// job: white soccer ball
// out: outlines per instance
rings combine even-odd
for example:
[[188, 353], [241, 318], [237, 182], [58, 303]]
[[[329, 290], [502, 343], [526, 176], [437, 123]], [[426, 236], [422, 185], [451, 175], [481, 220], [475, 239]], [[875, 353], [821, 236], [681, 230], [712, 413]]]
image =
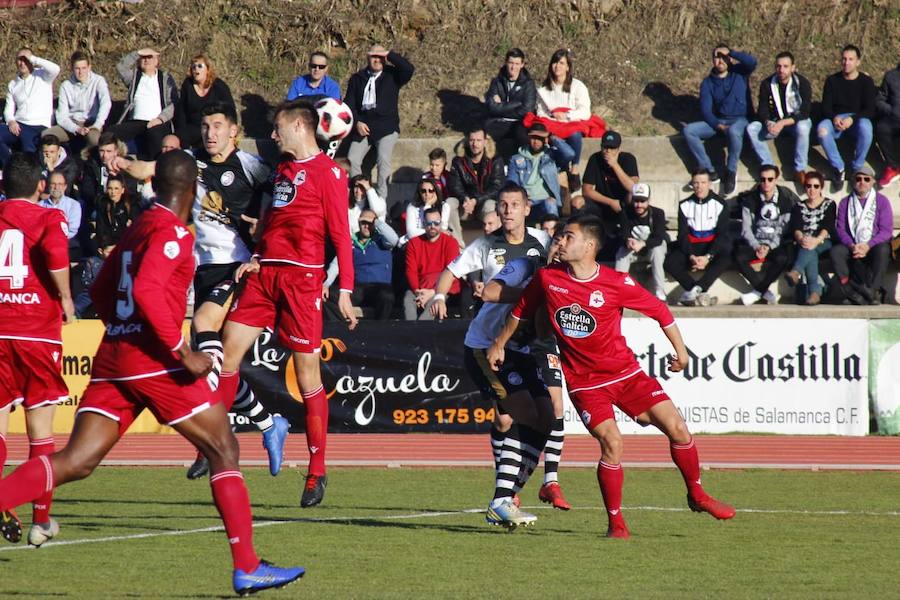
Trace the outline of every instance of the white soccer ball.
[[319, 122], [316, 133], [317, 137], [324, 141], [335, 141], [340, 140], [347, 136], [352, 129], [354, 122], [352, 111], [343, 101], [332, 98], [322, 98], [314, 104], [319, 116]]

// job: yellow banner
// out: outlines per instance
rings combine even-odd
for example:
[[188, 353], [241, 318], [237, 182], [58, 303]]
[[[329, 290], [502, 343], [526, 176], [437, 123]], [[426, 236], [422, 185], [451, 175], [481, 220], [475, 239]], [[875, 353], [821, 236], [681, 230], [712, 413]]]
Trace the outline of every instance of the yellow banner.
[[[78, 403], [89, 381], [93, 359], [105, 330], [100, 320], [82, 320], [63, 327], [63, 375], [69, 390], [69, 400], [57, 406], [54, 421], [54, 433], [67, 433], [71, 432]], [[129, 432], [150, 433], [173, 433], [170, 427], [158, 424], [152, 413], [144, 411], [129, 429]], [[25, 433], [24, 412], [20, 407], [11, 414], [9, 432], [14, 433]], [[184, 321], [185, 336], [189, 335], [190, 321]]]

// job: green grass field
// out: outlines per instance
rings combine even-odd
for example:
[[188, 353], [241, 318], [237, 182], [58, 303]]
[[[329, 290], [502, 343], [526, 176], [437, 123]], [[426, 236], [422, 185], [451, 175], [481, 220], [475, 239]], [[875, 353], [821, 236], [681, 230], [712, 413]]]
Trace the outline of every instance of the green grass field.
[[[687, 511], [680, 476], [673, 470], [630, 469], [626, 472], [625, 515], [634, 536], [626, 541], [604, 539], [605, 519], [592, 469], [563, 470], [563, 486], [575, 509], [565, 514], [538, 506], [536, 480], [523, 492], [523, 506], [533, 507], [539, 519], [535, 527], [510, 533], [485, 524], [482, 510], [489, 500], [493, 477], [488, 469], [336, 469], [331, 469], [325, 505], [304, 511], [299, 508], [300, 475], [288, 472], [274, 479], [261, 469], [246, 470], [256, 520], [255, 541], [261, 556], [281, 565], [298, 564], [307, 567], [307, 577], [287, 588], [265, 592], [264, 598], [597, 598], [610, 595], [647, 598], [698, 597], [758, 598], [767, 597], [847, 598], [897, 596], [900, 552], [900, 473], [705, 471], [704, 484], [709, 491], [735, 504], [740, 511], [734, 520], [725, 523]], [[195, 532], [219, 524], [206, 482], [187, 482], [181, 469], [102, 468], [89, 479], [60, 489], [53, 511], [62, 526], [59, 543], [35, 551], [0, 545], [0, 598], [230, 598], [230, 559], [223, 531]], [[22, 507], [20, 514], [27, 522], [31, 512]]]

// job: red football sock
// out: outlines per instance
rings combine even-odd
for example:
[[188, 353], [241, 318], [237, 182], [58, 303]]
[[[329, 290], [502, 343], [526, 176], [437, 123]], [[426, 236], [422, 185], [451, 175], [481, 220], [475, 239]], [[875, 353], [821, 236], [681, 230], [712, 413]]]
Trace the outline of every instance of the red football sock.
[[42, 456], [37, 458], [29, 460], [21, 465], [8, 476], [0, 481], [0, 510], [8, 510], [25, 503], [30, 502], [53, 490], [54, 486], [54, 480], [52, 467], [49, 457]]
[[3, 470], [7, 457], [7, 452], [6, 438], [0, 433], [0, 477], [2, 477]]
[[223, 372], [220, 373], [219, 386], [216, 393], [218, 401], [223, 403], [227, 410], [230, 410], [235, 400], [240, 380], [239, 372]]
[[325, 455], [329, 409], [324, 387], [320, 387], [312, 392], [302, 394], [306, 413], [305, 423], [307, 443], [310, 456], [309, 469], [309, 474], [322, 475], [326, 474]]
[[[41, 524], [49, 522], [50, 516], [50, 510], [52, 503], [53, 494], [51, 490], [34, 500], [32, 522]], [[29, 459], [33, 459], [42, 456], [49, 456], [55, 452], [55, 442], [53, 437], [30, 440], [29, 445]]]
[[234, 567], [248, 573], [255, 571], [260, 562], [254, 550], [252, 539], [252, 517], [249, 496], [242, 474], [238, 471], [225, 471], [211, 475], [210, 484], [214, 501], [224, 524], [232, 554]]
[[701, 497], [705, 495], [701, 483], [701, 475], [698, 452], [692, 437], [688, 444], [670, 444], [670, 451], [672, 459], [681, 472], [688, 490], [689, 495], [693, 498]]
[[623, 484], [624, 480], [624, 473], [621, 464], [610, 465], [600, 460], [597, 470], [597, 477], [606, 510], [607, 510], [610, 522], [616, 521], [622, 519], [621, 510]]

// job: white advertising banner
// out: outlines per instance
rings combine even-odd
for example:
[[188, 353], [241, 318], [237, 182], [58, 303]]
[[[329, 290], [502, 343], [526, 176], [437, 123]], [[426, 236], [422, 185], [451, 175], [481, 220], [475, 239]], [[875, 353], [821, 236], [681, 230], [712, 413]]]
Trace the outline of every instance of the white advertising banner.
[[[866, 435], [869, 429], [868, 387], [868, 325], [864, 319], [745, 319], [683, 318], [676, 320], [689, 350], [689, 364], [683, 372], [671, 373], [666, 368], [671, 346], [656, 322], [646, 318], [624, 318], [621, 330], [645, 372], [658, 379], [681, 413], [693, 433], [758, 432], [762, 433]], [[659, 433], [654, 427], [642, 427], [617, 410], [617, 420], [622, 433]], [[566, 397], [566, 433], [587, 433], [576, 411]]]

